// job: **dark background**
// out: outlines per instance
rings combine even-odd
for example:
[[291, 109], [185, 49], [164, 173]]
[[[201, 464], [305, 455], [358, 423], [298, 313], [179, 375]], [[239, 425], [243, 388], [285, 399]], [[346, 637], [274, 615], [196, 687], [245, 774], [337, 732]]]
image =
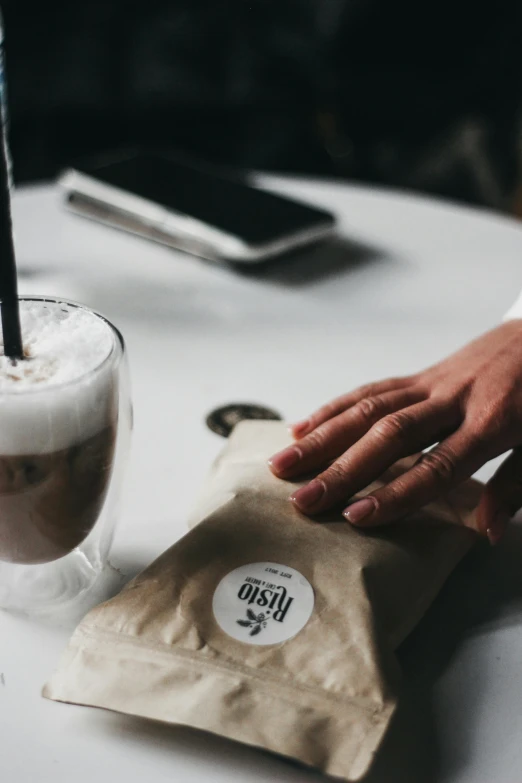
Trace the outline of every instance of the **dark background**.
[[243, 167], [330, 175], [424, 191], [512, 211], [520, 175], [520, 117], [522, 105], [522, 3], [504, 0], [494, 2], [385, 0], [148, 0], [139, 3], [121, 0], [40, 0], [4, 0], [12, 150], [17, 181], [51, 178], [62, 167], [83, 154], [132, 145], [186, 151], [203, 159]]

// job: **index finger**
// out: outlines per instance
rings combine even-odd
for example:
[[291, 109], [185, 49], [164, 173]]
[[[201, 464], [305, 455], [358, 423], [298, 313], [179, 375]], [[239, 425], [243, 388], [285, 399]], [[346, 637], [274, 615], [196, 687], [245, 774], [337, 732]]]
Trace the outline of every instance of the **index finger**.
[[367, 384], [337, 398], [318, 409], [307, 418], [292, 425], [290, 429], [294, 437], [298, 439], [308, 434], [321, 425], [350, 408], [365, 398], [378, 396], [386, 392], [403, 389], [413, 384], [412, 377], [406, 377], [391, 378]]

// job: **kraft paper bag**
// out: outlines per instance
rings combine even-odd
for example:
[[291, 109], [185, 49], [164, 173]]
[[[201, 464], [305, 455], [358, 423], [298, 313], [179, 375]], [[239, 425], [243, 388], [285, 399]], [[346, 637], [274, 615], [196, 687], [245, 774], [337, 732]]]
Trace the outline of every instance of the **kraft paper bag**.
[[[276, 422], [244, 422], [236, 428], [212, 472], [192, 521], [192, 530], [124, 588], [117, 597], [91, 611], [75, 631], [59, 668], [43, 692], [46, 697], [197, 728], [283, 755], [346, 780], [357, 780], [366, 772], [390, 722], [397, 701], [399, 674], [393, 651], [422, 617], [446, 579], [477, 537], [465, 526], [478, 500], [480, 485], [473, 480], [403, 523], [367, 534], [351, 527], [337, 510], [313, 521], [299, 513], [287, 500], [296, 485], [276, 479], [267, 468], [266, 459], [290, 441], [284, 425]], [[412, 462], [398, 464], [366, 493]]]

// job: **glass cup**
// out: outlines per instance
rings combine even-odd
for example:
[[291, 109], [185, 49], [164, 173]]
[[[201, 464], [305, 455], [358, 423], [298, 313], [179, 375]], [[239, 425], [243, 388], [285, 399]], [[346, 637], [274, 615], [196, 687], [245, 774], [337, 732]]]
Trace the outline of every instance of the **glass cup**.
[[102, 316], [78, 304], [48, 297], [24, 297], [19, 301], [37, 303], [44, 318], [49, 310], [61, 309], [64, 314], [74, 308], [80, 308], [103, 320], [112, 334], [113, 344], [110, 352], [100, 364], [73, 381], [39, 387], [35, 384], [18, 391], [0, 391], [0, 607], [23, 614], [45, 617], [74, 606], [82, 598], [90, 594], [107, 564], [117, 518], [123, 477], [129, 451], [132, 422], [129, 375], [124, 341], [119, 331]]

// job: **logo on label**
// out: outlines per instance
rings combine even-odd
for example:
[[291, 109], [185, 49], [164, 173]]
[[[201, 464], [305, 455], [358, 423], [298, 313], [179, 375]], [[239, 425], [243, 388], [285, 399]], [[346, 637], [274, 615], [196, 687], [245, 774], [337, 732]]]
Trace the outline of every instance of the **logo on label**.
[[265, 645], [281, 643], [295, 636], [307, 623], [313, 611], [314, 605], [314, 592], [308, 580], [295, 569], [280, 564], [264, 562], [245, 565], [238, 568], [226, 575], [219, 584], [213, 596], [213, 610], [215, 618], [222, 630], [234, 639], [254, 645]]

